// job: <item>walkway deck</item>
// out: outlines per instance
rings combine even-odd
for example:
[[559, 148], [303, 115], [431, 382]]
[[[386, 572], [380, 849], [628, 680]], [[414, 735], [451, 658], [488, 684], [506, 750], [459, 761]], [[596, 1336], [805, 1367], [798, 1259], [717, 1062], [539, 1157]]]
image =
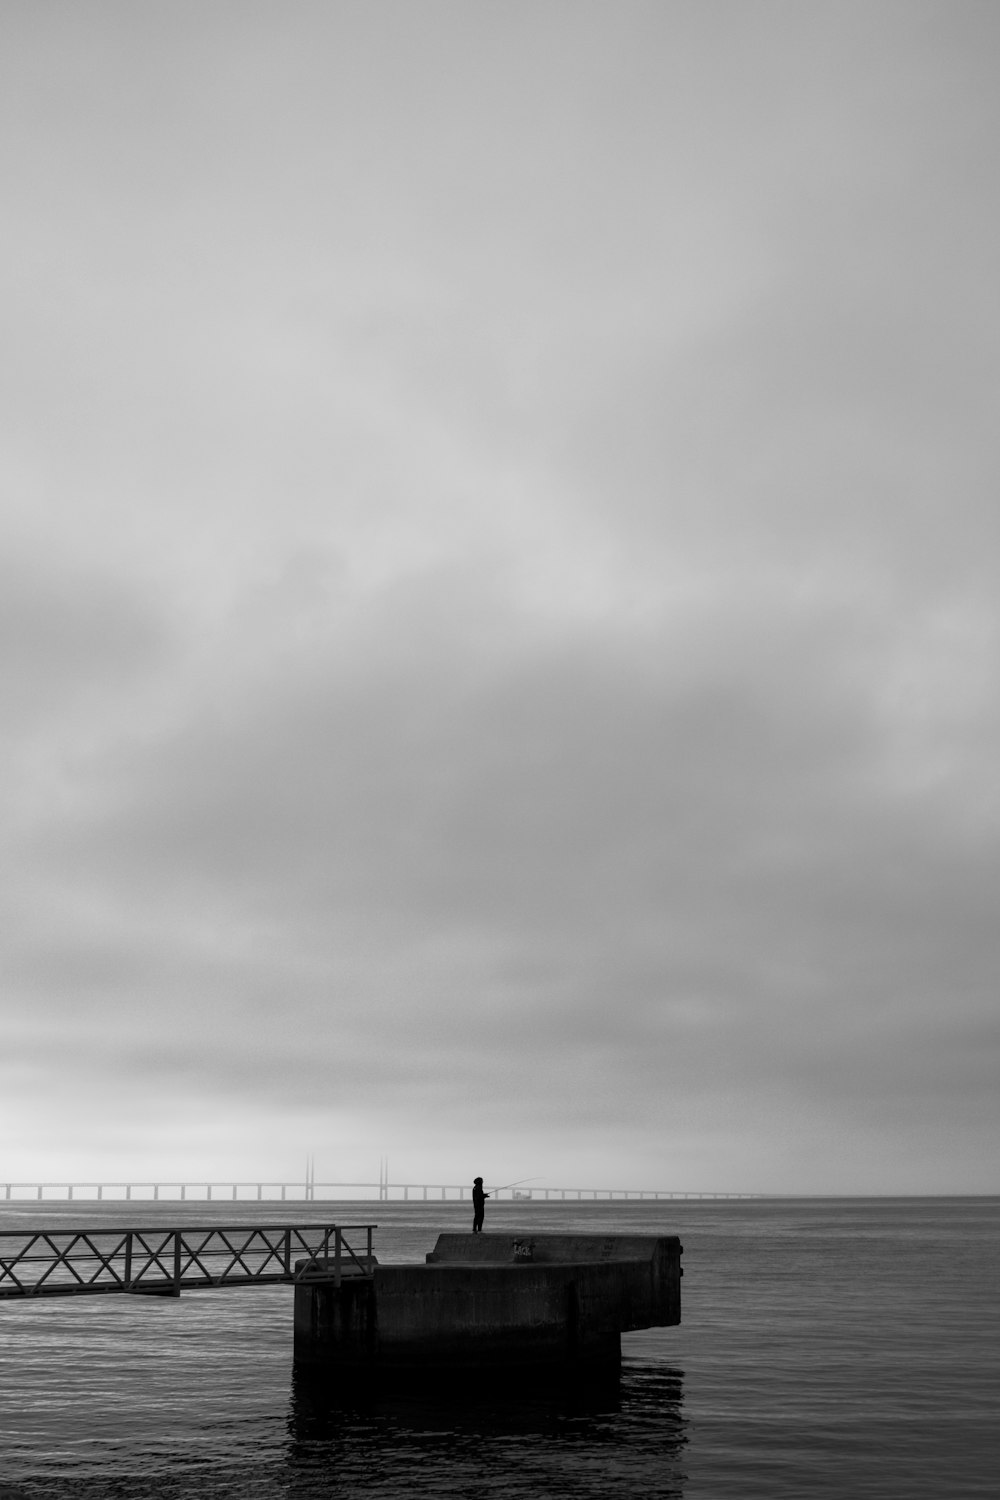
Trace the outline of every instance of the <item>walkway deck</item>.
[[[343, 1277], [369, 1277], [373, 1274], [372, 1231], [377, 1225], [312, 1225], [250, 1225], [165, 1228], [42, 1230], [0, 1231], [0, 1299], [121, 1293], [179, 1296], [182, 1291], [232, 1288], [287, 1283], [319, 1282], [339, 1286]], [[345, 1233], [365, 1235], [365, 1249], [358, 1253], [345, 1238]]]

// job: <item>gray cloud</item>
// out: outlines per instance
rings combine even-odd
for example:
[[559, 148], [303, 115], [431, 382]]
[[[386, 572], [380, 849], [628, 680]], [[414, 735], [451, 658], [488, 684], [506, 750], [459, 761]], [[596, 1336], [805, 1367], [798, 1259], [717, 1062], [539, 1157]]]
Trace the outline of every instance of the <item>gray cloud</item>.
[[448, 5], [380, 27], [365, 10], [186, 13], [82, 23], [67, 9], [54, 29], [23, 12], [0, 94], [17, 143], [5, 272], [4, 569], [0, 587], [6, 777], [5, 970], [11, 980], [6, 1099], [44, 1102], [45, 1132], [20, 1152], [25, 1171], [214, 1160], [219, 1171], [269, 1171], [323, 1142], [350, 1176], [390, 1149], [402, 1173], [468, 1176], [471, 1157], [573, 1177], [689, 1186], [901, 1190], [994, 1186], [998, 698], [996, 467], [988, 415], [996, 326], [992, 19], [966, 6], [886, 7], [864, 20], [830, 6], [799, 13], [763, 3], [709, 12], [637, 4], [621, 17], [544, 5], [494, 20]]
[[52, 568], [30, 556], [20, 559], [7, 558], [0, 567], [0, 693], [3, 697], [5, 730], [9, 734], [41, 718], [59, 717], [83, 699], [129, 686], [162, 655], [164, 645], [162, 627], [155, 613], [137, 598], [124, 580], [88, 571]]
[[838, 620], [808, 619], [797, 634], [754, 605], [741, 621], [729, 603], [723, 641], [692, 631], [676, 665], [669, 638], [612, 641], [608, 632], [526, 652], [478, 643], [519, 639], [517, 621], [504, 628], [504, 600], [433, 575], [399, 599], [391, 589], [355, 647], [365, 672], [328, 641], [304, 662], [247, 663], [244, 677], [165, 736], [121, 745], [87, 793], [80, 821], [61, 815], [33, 855], [71, 881], [88, 879], [117, 916], [102, 948], [87, 917], [87, 949], [45, 946], [33, 959], [38, 990], [90, 1026], [115, 1027], [117, 1066], [183, 1092], [320, 1104], [334, 1076], [343, 1104], [435, 1113], [444, 1128], [473, 1106], [496, 1130], [515, 1111], [524, 1126], [592, 1131], [659, 1117], [664, 1091], [676, 1105], [707, 1097], [731, 1122], [762, 1091], [805, 1114], [836, 1100], [879, 1100], [878, 1113], [920, 1119], [945, 1078], [946, 1094], [995, 1032], [983, 980], [993, 945], [988, 902], [996, 851], [956, 846], [939, 798], [886, 798], [878, 727], [843, 658], [854, 646]]

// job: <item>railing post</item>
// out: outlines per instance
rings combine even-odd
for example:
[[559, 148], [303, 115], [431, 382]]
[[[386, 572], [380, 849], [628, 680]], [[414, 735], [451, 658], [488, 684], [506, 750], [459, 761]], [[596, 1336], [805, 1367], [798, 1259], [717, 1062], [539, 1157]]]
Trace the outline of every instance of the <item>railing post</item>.
[[173, 1279], [173, 1295], [179, 1298], [181, 1291], [181, 1255], [182, 1233], [179, 1229], [174, 1231], [174, 1256]]
[[291, 1228], [286, 1228], [284, 1235], [284, 1244], [283, 1261], [285, 1274], [290, 1276], [292, 1274], [291, 1257]]
[[133, 1236], [132, 1231], [126, 1231], [124, 1282], [127, 1288], [131, 1285], [132, 1277], [132, 1266]]
[[339, 1224], [335, 1230], [335, 1270], [334, 1283], [335, 1287], [339, 1288], [341, 1284], [342, 1274], [342, 1232]]
[[366, 1269], [370, 1275], [372, 1271], [372, 1225], [367, 1225], [367, 1241], [366, 1264]]

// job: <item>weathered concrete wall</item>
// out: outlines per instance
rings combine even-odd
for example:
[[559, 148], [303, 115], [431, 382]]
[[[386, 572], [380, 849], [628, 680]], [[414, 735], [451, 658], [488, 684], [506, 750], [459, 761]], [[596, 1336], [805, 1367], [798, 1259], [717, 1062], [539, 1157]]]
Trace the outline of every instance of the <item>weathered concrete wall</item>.
[[368, 1278], [352, 1277], [343, 1280], [339, 1288], [332, 1284], [296, 1285], [294, 1297], [294, 1359], [296, 1364], [322, 1366], [333, 1363], [348, 1366], [373, 1366], [376, 1354], [374, 1282]]
[[682, 1247], [677, 1236], [554, 1234], [522, 1235], [484, 1233], [479, 1235], [442, 1233], [427, 1260], [429, 1264], [459, 1263], [466, 1264], [604, 1264], [626, 1262], [638, 1268], [623, 1284], [617, 1305], [624, 1319], [618, 1323], [620, 1331], [679, 1324], [681, 1315], [680, 1288]]
[[[675, 1238], [636, 1237], [615, 1242], [615, 1253], [599, 1259], [593, 1252], [609, 1242], [593, 1237], [549, 1236], [515, 1242], [508, 1236], [441, 1236], [426, 1265], [376, 1266], [372, 1280], [346, 1278], [340, 1288], [321, 1284], [297, 1286], [295, 1296], [295, 1357], [297, 1365], [328, 1370], [488, 1370], [618, 1363], [621, 1331], [680, 1321], [680, 1246]], [[573, 1259], [549, 1258], [576, 1251]], [[524, 1252], [525, 1243], [534, 1245], [529, 1259]]]
[[517, 1248], [531, 1248], [531, 1260], [538, 1262], [604, 1261], [615, 1260], [652, 1260], [665, 1251], [683, 1253], [677, 1236], [625, 1235], [599, 1235], [580, 1233], [547, 1233], [514, 1235], [507, 1233], [484, 1232], [478, 1235], [466, 1233], [440, 1233], [433, 1251], [425, 1257], [430, 1264], [444, 1261], [468, 1263], [508, 1261], [521, 1258]]

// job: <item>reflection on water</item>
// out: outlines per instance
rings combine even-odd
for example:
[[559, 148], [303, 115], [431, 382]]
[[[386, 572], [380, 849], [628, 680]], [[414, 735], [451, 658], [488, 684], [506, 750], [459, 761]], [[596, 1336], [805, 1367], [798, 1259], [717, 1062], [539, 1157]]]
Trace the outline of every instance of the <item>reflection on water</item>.
[[438, 1497], [442, 1500], [528, 1500], [541, 1494], [556, 1500], [606, 1500], [610, 1496], [647, 1496], [654, 1500], [682, 1500], [687, 1437], [681, 1372], [662, 1363], [625, 1364], [620, 1383], [554, 1388], [476, 1390], [458, 1387], [413, 1393], [339, 1392], [309, 1376], [293, 1375], [287, 1391], [283, 1430], [234, 1410], [230, 1424], [205, 1411], [206, 1443], [198, 1444], [193, 1424], [188, 1444], [165, 1441], [163, 1433], [102, 1443], [90, 1459], [79, 1449], [71, 1466], [60, 1463], [26, 1477], [12, 1493], [25, 1500], [343, 1500], [374, 1495], [386, 1500]]
[[303, 1374], [294, 1377], [288, 1424], [287, 1495], [302, 1500], [322, 1494], [436, 1495], [449, 1497], [550, 1495], [581, 1497], [636, 1493], [666, 1499], [683, 1495], [683, 1452], [686, 1442], [681, 1371], [659, 1365], [625, 1365], [620, 1382], [511, 1391], [453, 1387], [412, 1393], [344, 1392]]

